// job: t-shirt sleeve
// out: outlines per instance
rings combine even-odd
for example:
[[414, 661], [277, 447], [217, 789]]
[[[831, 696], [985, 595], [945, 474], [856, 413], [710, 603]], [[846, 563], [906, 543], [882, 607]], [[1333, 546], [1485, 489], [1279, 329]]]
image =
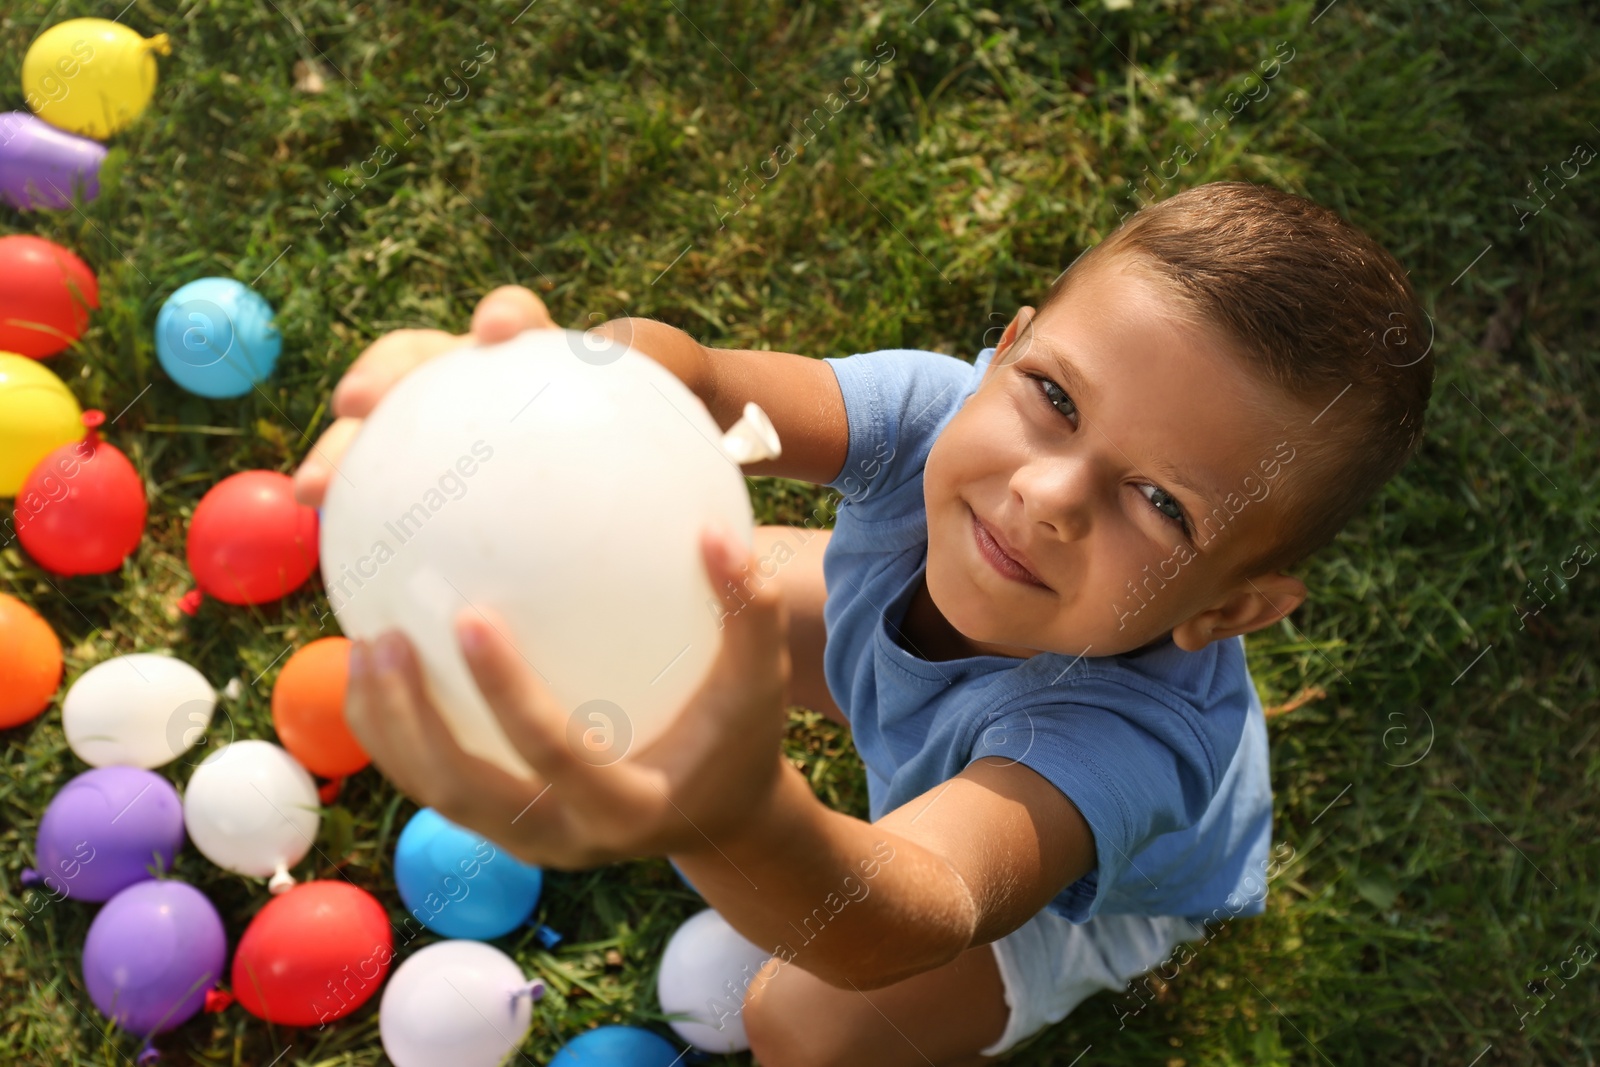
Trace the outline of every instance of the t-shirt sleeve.
[[[1074, 702], [1055, 702], [999, 711], [979, 732], [970, 759], [993, 756], [1020, 762], [1052, 783], [1078, 808], [1092, 831], [1096, 848], [1096, 867], [1058, 894], [1050, 906], [1074, 922], [1084, 922], [1098, 911], [1108, 892], [1125, 879], [1143, 877], [1132, 858], [1156, 836], [1188, 828], [1202, 817], [1218, 789], [1227, 761], [1217, 759], [1218, 730], [1243, 729], [1242, 713], [1214, 710], [1204, 723], [1195, 708], [1136, 694], [1131, 700], [1125, 693], [1104, 701], [1108, 706]], [[1216, 722], [1217, 715], [1237, 717], [1237, 723]]]
[[844, 401], [849, 435], [847, 459], [837, 478], [826, 484], [842, 493], [847, 504], [879, 498], [911, 479], [924, 465], [935, 438], [976, 384], [974, 365], [953, 356], [924, 350], [892, 349], [824, 359], [836, 375]]

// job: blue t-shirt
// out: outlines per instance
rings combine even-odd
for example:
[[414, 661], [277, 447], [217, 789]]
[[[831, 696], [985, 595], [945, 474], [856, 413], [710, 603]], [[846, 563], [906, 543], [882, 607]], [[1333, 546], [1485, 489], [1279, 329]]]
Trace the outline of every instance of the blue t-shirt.
[[831, 694], [848, 719], [866, 771], [872, 822], [956, 775], [975, 759], [992, 755], [1018, 760], [1056, 786], [1082, 812], [1096, 839], [1097, 866], [1053, 898], [1047, 909], [1078, 923], [1098, 913], [1222, 917], [1262, 913], [1272, 810], [1264, 715], [1245, 663], [1243, 637], [1221, 640], [1189, 654], [1167, 639], [1132, 653], [1094, 658], [1042, 653], [1023, 659], [984, 654], [933, 663], [902, 648], [893, 637], [927, 561], [928, 537], [922, 475], [932, 443], [978, 385], [994, 349], [981, 351], [976, 363], [921, 350], [887, 350], [826, 359], [840, 383], [848, 420], [848, 456], [832, 486], [844, 495], [825, 556], [825, 675]]

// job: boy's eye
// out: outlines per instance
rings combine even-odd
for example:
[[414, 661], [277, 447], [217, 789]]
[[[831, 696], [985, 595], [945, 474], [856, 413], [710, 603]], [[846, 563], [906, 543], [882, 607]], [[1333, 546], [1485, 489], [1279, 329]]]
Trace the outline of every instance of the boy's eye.
[[[1046, 402], [1064, 415], [1074, 418], [1077, 414], [1076, 405], [1065, 391], [1051, 379], [1034, 375], [1028, 375], [1039, 384], [1039, 388]], [[1065, 410], [1058, 405], [1065, 404]]]
[[[1157, 511], [1181, 524], [1185, 523], [1185, 518], [1181, 506], [1175, 498], [1170, 494], [1156, 486], [1147, 486], [1146, 488], [1152, 491], [1153, 495], [1149, 497], [1152, 505]], [[1169, 506], [1171, 510], [1166, 510]]]

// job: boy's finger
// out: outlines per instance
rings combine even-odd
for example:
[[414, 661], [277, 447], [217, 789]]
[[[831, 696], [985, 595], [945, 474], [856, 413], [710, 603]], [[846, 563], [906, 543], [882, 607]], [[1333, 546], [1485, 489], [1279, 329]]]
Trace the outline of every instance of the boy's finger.
[[584, 727], [558, 701], [508, 638], [503, 620], [468, 607], [457, 616], [456, 631], [465, 659], [482, 694], [514, 748], [543, 778], [553, 784], [571, 806], [581, 810], [589, 823], [602, 823], [618, 812], [635, 811], [659, 798], [632, 769], [617, 765], [626, 752], [592, 752], [574, 743], [571, 733]]
[[470, 332], [474, 341], [485, 344], [507, 340], [526, 330], [533, 329], [548, 329], [556, 327], [541, 299], [526, 287], [508, 285], [499, 287], [484, 296], [475, 309]]
[[367, 348], [350, 367], [334, 391], [333, 408], [337, 416], [365, 417], [389, 389], [402, 377], [423, 362], [468, 342], [468, 338], [430, 329], [426, 330], [400, 330], [384, 335]]
[[[344, 717], [352, 733], [374, 759], [375, 765], [400, 791], [457, 823], [485, 834], [505, 848], [512, 839], [535, 843], [557, 839], [562, 814], [557, 800], [545, 796], [543, 804], [530, 803], [544, 790], [541, 782], [516, 778], [497, 765], [452, 747], [454, 743], [432, 705], [416, 706], [407, 694], [425, 693], [415, 656], [403, 670], [412, 677], [397, 690], [385, 694], [377, 672], [374, 642], [355, 640], [351, 647], [351, 670]], [[449, 768], [431, 770], [416, 754], [431, 751], [435, 754], [460, 752]]]
[[372, 654], [368, 661], [373, 674], [370, 685], [376, 712], [384, 716], [389, 745], [389, 761], [383, 768], [392, 778], [398, 773], [404, 780], [395, 783], [421, 804], [447, 810], [458, 807], [471, 798], [461, 796], [464, 776], [457, 768], [455, 758], [463, 753], [430, 700], [413, 647], [400, 631], [388, 631], [371, 644]]
[[722, 646], [704, 690], [738, 692], [753, 694], [751, 686], [762, 692], [773, 690], [781, 696], [789, 667], [787, 656], [787, 616], [776, 577], [763, 578], [755, 568], [755, 554], [731, 531], [719, 524], [702, 532], [701, 545], [708, 578], [723, 600]]
[[361, 420], [352, 418], [339, 418], [331, 425], [314, 444], [293, 477], [294, 494], [299, 503], [312, 507], [320, 507], [330, 482], [335, 476], [339, 460], [360, 428]]
[[565, 715], [550, 692], [500, 627], [503, 620], [489, 618], [475, 608], [464, 608], [455, 619], [455, 630], [463, 655], [477, 685], [513, 747], [536, 770], [553, 782], [563, 782], [570, 777], [574, 755], [565, 743]]
[[394, 728], [398, 720], [383, 703], [379, 692], [374, 659], [375, 652], [373, 642], [358, 639], [352, 641], [344, 713], [345, 721], [352, 734], [372, 759], [375, 766], [402, 792], [410, 796], [415, 785], [405, 767], [395, 763], [394, 753], [405, 751], [403, 739], [396, 739]]
[[293, 494], [296, 502], [304, 506], [315, 508], [321, 508], [332, 471], [331, 467], [317, 460], [313, 457], [309, 457], [293, 474]]

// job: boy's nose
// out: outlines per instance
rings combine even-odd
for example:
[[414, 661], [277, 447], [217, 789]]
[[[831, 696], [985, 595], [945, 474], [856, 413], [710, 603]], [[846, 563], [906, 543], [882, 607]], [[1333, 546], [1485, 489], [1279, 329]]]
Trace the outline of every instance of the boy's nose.
[[1093, 464], [1080, 457], [1055, 456], [1028, 463], [1019, 468], [1011, 480], [1012, 491], [1019, 499], [1022, 518], [1032, 533], [1043, 533], [1036, 528], [1042, 523], [1054, 530], [1053, 538], [1062, 541], [1080, 540], [1088, 534], [1097, 497]]

